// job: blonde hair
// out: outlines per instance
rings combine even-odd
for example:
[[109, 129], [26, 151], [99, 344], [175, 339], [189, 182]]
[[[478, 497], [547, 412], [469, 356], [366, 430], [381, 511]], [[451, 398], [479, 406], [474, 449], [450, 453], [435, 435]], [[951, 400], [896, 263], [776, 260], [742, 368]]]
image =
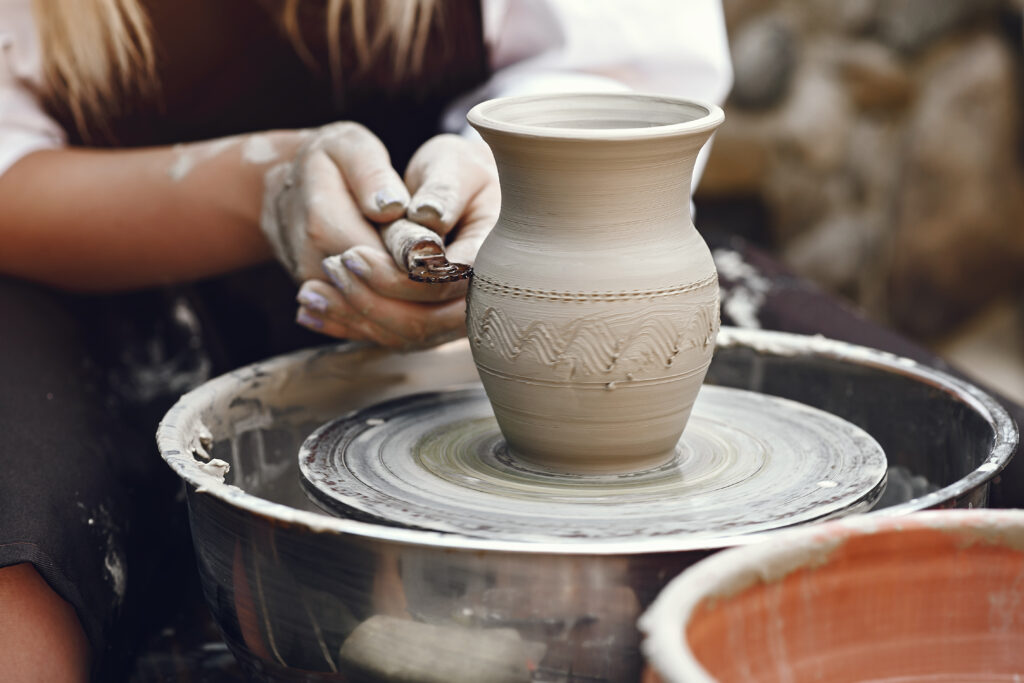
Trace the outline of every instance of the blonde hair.
[[[94, 138], [96, 132], [109, 136], [109, 120], [122, 109], [127, 98], [135, 95], [152, 96], [158, 91], [154, 51], [148, 20], [139, 0], [33, 0], [43, 55], [43, 70], [46, 95], [67, 108], [80, 134], [86, 141]], [[327, 23], [328, 66], [335, 92], [340, 93], [342, 85], [342, 17], [348, 11], [352, 43], [359, 69], [369, 68], [390, 42], [393, 75], [398, 82], [420, 73], [437, 0], [320, 0], [326, 2]], [[311, 0], [283, 0], [278, 20], [283, 31], [301, 58], [312, 68], [319, 66], [302, 38], [298, 17], [299, 4]], [[378, 19], [372, 33], [368, 25], [367, 4], [376, 2]]]

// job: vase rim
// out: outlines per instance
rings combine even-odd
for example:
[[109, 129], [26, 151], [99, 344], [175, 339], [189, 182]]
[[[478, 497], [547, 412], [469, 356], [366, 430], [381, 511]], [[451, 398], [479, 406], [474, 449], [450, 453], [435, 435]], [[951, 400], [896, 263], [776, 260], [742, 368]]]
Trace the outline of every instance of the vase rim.
[[[558, 140], [582, 140], [627, 141], [675, 137], [714, 130], [724, 121], [724, 111], [718, 106], [708, 102], [662, 95], [635, 93], [568, 93], [516, 96], [491, 99], [474, 106], [467, 115], [468, 122], [480, 132], [491, 131], [519, 136]], [[566, 118], [576, 110], [577, 119]]]

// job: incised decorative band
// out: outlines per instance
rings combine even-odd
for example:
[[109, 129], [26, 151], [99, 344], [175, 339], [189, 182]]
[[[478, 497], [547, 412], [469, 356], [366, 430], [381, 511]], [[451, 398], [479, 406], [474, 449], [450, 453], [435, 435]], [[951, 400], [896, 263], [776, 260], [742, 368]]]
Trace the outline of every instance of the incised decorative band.
[[503, 284], [477, 274], [473, 278], [472, 287], [491, 293], [512, 297], [559, 301], [579, 301], [583, 302], [600, 301], [616, 301], [670, 296], [682, 293], [699, 290], [716, 284], [718, 280], [717, 273], [712, 273], [707, 277], [698, 281], [666, 288], [647, 290], [632, 290], [620, 292], [572, 292], [524, 288]]

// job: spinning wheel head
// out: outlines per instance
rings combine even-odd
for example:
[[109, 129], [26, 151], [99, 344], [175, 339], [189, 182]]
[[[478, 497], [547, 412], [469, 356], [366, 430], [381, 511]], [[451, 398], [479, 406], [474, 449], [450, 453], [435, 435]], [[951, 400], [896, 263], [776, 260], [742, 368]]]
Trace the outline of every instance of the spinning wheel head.
[[300, 450], [299, 463], [304, 486], [315, 502], [334, 514], [388, 524], [503, 540], [556, 543], [612, 542], [643, 537], [719, 537], [752, 533], [870, 509], [881, 494], [888, 469], [882, 447], [863, 430], [831, 414], [788, 400], [740, 390], [711, 386], [703, 388], [688, 426], [669, 463], [630, 473], [572, 474], [541, 469], [508, 451], [483, 390], [471, 389], [408, 396], [326, 424], [311, 435]]

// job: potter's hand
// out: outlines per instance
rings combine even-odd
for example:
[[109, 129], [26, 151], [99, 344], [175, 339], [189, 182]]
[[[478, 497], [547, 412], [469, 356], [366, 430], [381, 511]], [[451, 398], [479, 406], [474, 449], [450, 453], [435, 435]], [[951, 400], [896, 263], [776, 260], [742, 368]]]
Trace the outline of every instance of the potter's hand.
[[[360, 245], [324, 261], [324, 269], [336, 287], [315, 281], [305, 282], [300, 292], [298, 321], [310, 328], [341, 338], [367, 340], [392, 348], [414, 348], [430, 346], [459, 337], [465, 333], [465, 294], [468, 284], [466, 280], [445, 284], [414, 283], [380, 245]], [[496, 220], [500, 201], [496, 170], [491, 153], [484, 143], [450, 135], [440, 135], [426, 142], [411, 159], [406, 174], [406, 183], [412, 195], [407, 213], [408, 218], [450, 239], [446, 251], [449, 261], [472, 264], [483, 240]]]
[[387, 149], [367, 128], [355, 123], [343, 122], [325, 126], [312, 132], [291, 161], [274, 166], [266, 174], [260, 226], [278, 259], [298, 281], [325, 277], [320, 262], [327, 256], [342, 253], [356, 245], [381, 245], [374, 223], [392, 221], [404, 215], [410, 196], [402, 180], [392, 167]]

